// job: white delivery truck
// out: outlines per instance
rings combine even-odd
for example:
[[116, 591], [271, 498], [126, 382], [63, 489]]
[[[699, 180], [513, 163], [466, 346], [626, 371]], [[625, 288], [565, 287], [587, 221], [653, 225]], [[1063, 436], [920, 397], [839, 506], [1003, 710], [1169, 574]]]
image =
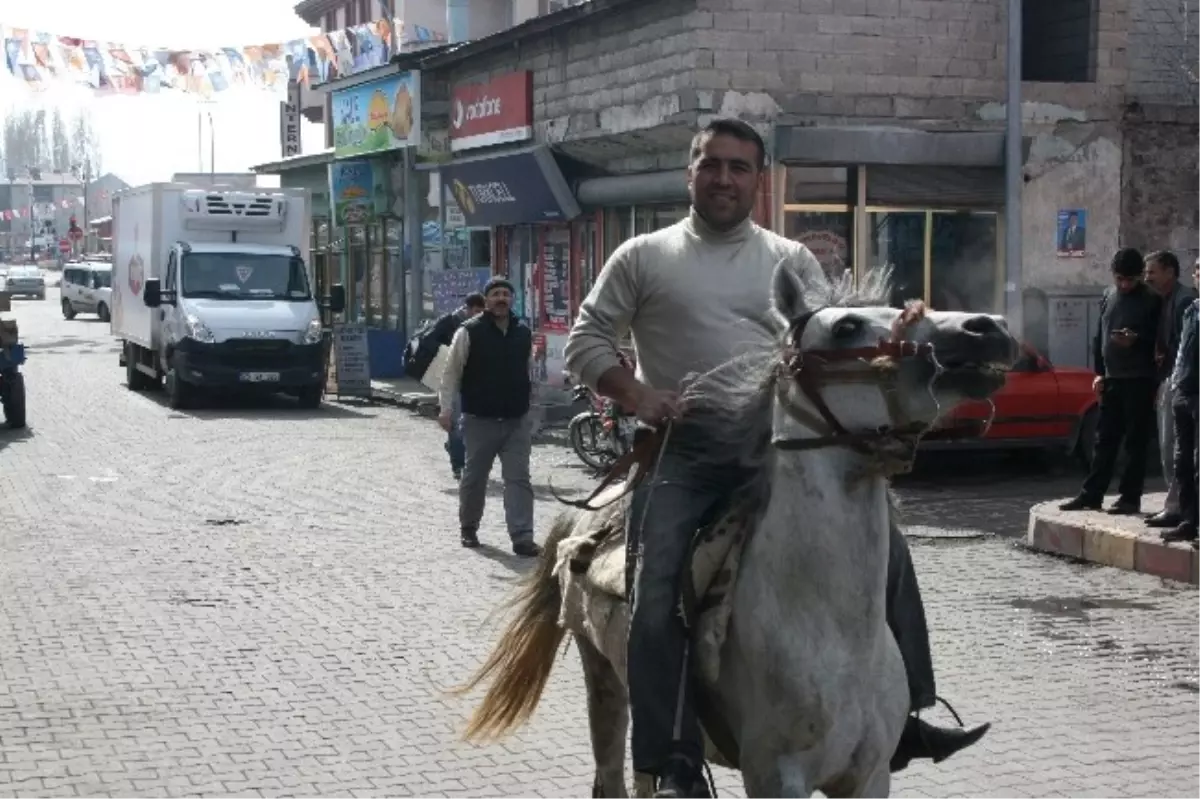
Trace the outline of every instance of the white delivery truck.
[[[322, 318], [305, 256], [309, 243], [308, 194], [303, 190], [242, 191], [216, 188], [202, 189], [185, 184], [157, 183], [122, 191], [113, 198], [113, 235], [111, 331], [122, 343], [121, 357], [130, 390], [154, 389], [164, 382], [171, 408], [187, 407], [203, 389], [241, 389], [295, 394], [304, 407], [318, 407], [322, 396], [324, 368]], [[337, 314], [343, 310], [346, 295], [341, 285], [332, 287], [326, 308]]]

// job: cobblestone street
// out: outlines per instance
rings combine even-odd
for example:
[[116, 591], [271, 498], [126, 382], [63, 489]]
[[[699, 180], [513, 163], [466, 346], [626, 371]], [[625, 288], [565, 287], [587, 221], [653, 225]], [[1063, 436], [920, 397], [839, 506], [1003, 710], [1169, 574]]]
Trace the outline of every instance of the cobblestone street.
[[[444, 692], [466, 678], [491, 646], [496, 627], [487, 619], [527, 564], [509, 555], [496, 482], [479, 551], [460, 549], [456, 527], [456, 495], [436, 425], [403, 409], [346, 403], [304, 412], [285, 399], [176, 413], [158, 395], [130, 393], [107, 325], [88, 317], [63, 321], [55, 288], [46, 300], [13, 303], [28, 351], [29, 430], [0, 433], [0, 795], [588, 795], [592, 771], [582, 684], [574, 650], [560, 662], [534, 721], [514, 738], [493, 746], [466, 745], [457, 738], [471, 705]], [[894, 793], [912, 796], [1195, 796], [1200, 790], [1197, 700], [1197, 592], [1192, 588], [1114, 569], [1091, 567], [1027, 551], [1018, 545], [1030, 504], [1074, 491], [1079, 475], [1006, 462], [963, 475], [964, 466], [912, 478], [902, 489], [932, 634], [940, 690], [969, 724], [992, 720], [994, 730], [977, 746], [940, 766], [916, 765], [896, 777]], [[556, 509], [548, 486], [578, 497], [591, 482], [570, 451], [551, 441], [535, 448], [534, 478], [542, 532]], [[723, 795], [741, 794], [736, 774], [716, 772]]]

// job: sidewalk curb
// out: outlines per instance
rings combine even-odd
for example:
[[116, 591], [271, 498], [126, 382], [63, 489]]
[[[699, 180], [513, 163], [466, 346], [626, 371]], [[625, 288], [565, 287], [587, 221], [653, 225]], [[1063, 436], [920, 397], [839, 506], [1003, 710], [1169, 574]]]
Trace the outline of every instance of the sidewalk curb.
[[1064, 512], [1056, 507], [1069, 498], [1034, 505], [1031, 509], [1026, 541], [1034, 549], [1070, 557], [1098, 564], [1152, 575], [1195, 585], [1200, 584], [1200, 560], [1196, 549], [1185, 543], [1165, 543], [1160, 540], [1157, 529], [1143, 528], [1141, 517], [1125, 517], [1117, 519], [1098, 511]]

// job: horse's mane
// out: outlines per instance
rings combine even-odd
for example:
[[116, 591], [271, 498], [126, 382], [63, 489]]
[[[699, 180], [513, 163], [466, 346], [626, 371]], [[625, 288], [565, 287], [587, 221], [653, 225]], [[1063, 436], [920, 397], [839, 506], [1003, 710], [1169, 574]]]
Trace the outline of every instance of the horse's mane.
[[[711, 458], [712, 465], [735, 466], [749, 474], [744, 489], [763, 507], [769, 497], [769, 480], [766, 468], [772, 429], [771, 410], [784, 329], [775, 320], [775, 343], [738, 356], [706, 373], [689, 375], [682, 395], [688, 408], [699, 412], [689, 416], [693, 428], [705, 441], [703, 460]], [[811, 311], [826, 307], [871, 307], [889, 305], [892, 286], [892, 268], [880, 267], [867, 271], [857, 283], [847, 269], [838, 280], [831, 280], [822, 273], [818, 276], [802, 276], [802, 300], [806, 310]]]

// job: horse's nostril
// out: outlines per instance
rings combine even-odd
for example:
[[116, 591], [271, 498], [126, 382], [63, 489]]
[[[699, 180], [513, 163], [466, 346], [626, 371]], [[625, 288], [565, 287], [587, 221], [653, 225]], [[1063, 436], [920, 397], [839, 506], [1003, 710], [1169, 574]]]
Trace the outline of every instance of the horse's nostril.
[[983, 335], [1002, 331], [999, 325], [991, 316], [985, 315], [977, 315], [969, 318], [963, 322], [963, 328], [966, 332]]

